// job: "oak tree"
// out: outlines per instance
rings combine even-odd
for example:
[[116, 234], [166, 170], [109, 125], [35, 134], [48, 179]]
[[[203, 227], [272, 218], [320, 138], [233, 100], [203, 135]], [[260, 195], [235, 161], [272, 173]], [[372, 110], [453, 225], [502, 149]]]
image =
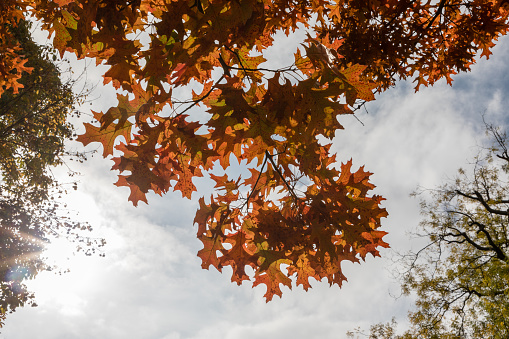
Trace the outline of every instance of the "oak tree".
[[27, 304], [35, 306], [34, 295], [26, 289], [25, 280], [35, 277], [39, 271], [54, 269], [46, 261], [43, 252], [51, 239], [62, 235], [77, 243], [77, 248], [90, 254], [103, 244], [103, 240], [85, 237], [81, 231], [90, 230], [90, 225], [75, 221], [67, 216], [58, 195], [63, 194], [65, 189], [51, 173], [51, 168], [62, 164], [66, 153], [64, 142], [72, 137], [73, 129], [67, 120], [79, 98], [73, 93], [70, 83], [63, 83], [59, 69], [51, 60], [55, 53], [52, 49], [35, 44], [30, 37], [29, 24], [21, 19], [7, 25], [10, 38], [17, 43], [15, 51], [20, 59], [26, 60], [23, 64], [24, 69], [16, 86], [5, 87], [0, 97], [0, 293], [0, 328], [7, 312], [14, 312], [16, 308]]
[[[82, 143], [101, 142], [104, 156], [114, 159], [113, 169], [121, 172], [116, 185], [130, 187], [129, 199], [135, 205], [145, 200], [148, 192], [163, 194], [173, 188], [189, 199], [196, 189], [193, 179], [207, 174], [216, 184], [216, 191], [209, 199], [201, 198], [195, 220], [204, 248], [198, 253], [204, 268], [232, 266], [232, 280], [238, 284], [250, 279], [245, 268], [254, 269], [254, 285], [265, 284], [267, 302], [275, 294], [281, 296], [280, 284], [292, 287], [290, 276], [295, 275], [297, 284], [308, 290], [310, 277], [340, 285], [346, 279], [341, 272], [341, 261], [346, 260], [357, 262], [368, 254], [379, 255], [378, 248], [388, 246], [382, 239], [386, 232], [379, 230], [380, 220], [388, 214], [380, 205], [383, 199], [369, 192], [374, 188], [365, 169], [352, 170], [351, 160], [337, 167], [335, 155], [330, 153], [331, 141], [341, 127], [337, 117], [350, 114], [364, 102], [374, 99], [374, 91], [382, 91], [392, 86], [398, 78], [415, 78], [417, 89], [443, 78], [450, 82], [452, 74], [469, 69], [479, 51], [487, 57], [497, 38], [507, 31], [508, 5], [505, 0], [444, 0], [440, 1], [390, 0], [357, 1], [353, 0], [55, 0], [6, 0], [15, 16], [20, 9], [29, 11], [54, 37], [53, 44], [61, 53], [70, 52], [108, 66], [103, 81], [119, 90], [118, 103], [105, 112], [93, 112], [98, 124], [86, 124], [86, 133], [78, 138]], [[294, 62], [283, 68], [274, 68], [264, 57], [277, 32], [290, 33], [302, 27], [308, 30], [307, 37], [293, 55]], [[249, 175], [237, 177], [228, 171], [230, 162], [235, 160], [249, 168]], [[180, 101], [173, 93], [187, 84], [195, 86], [191, 97]], [[206, 112], [196, 114], [198, 106]], [[287, 275], [282, 272], [282, 265], [287, 267]]]

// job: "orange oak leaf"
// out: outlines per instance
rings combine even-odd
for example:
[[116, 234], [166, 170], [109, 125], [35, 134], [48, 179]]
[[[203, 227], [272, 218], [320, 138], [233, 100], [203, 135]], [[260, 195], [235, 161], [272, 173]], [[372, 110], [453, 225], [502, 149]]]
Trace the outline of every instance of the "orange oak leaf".
[[134, 206], [137, 206], [139, 201], [142, 201], [148, 204], [145, 193], [141, 191], [141, 189], [137, 185], [129, 183], [126, 179], [126, 176], [123, 176], [119, 175], [119, 178], [115, 185], [120, 187], [121, 186], [128, 186], [130, 189], [130, 194], [127, 200], [132, 202]]
[[223, 250], [223, 246], [221, 240], [216, 237], [203, 237], [199, 237], [205, 247], [198, 252], [198, 257], [202, 258], [202, 268], [208, 269], [211, 264], [213, 266], [221, 272], [222, 267], [220, 259], [217, 256], [217, 252]]
[[100, 142], [103, 146], [103, 156], [105, 157], [113, 154], [113, 150], [116, 140], [118, 136], [123, 136], [126, 142], [130, 142], [131, 138], [131, 132], [133, 124], [127, 121], [123, 125], [119, 125], [111, 124], [105, 128], [97, 127], [91, 124], [85, 123], [86, 133], [78, 136], [77, 141], [82, 142], [85, 146], [92, 142]]
[[280, 265], [290, 263], [290, 261], [285, 259], [280, 259], [275, 261], [270, 264], [267, 270], [255, 276], [255, 280], [253, 284], [253, 288], [254, 287], [260, 284], [265, 284], [267, 287], [267, 291], [264, 295], [266, 302], [271, 301], [274, 295], [282, 296], [282, 292], [280, 288], [280, 284], [283, 284], [291, 289], [291, 279], [286, 276], [281, 270]]

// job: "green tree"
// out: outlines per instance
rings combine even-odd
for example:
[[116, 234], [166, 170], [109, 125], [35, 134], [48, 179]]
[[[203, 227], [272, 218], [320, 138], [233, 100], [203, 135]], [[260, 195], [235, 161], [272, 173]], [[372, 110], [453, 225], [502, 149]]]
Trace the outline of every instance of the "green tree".
[[395, 318], [393, 318], [390, 323], [379, 323], [371, 326], [369, 334], [365, 333], [359, 328], [352, 331], [347, 331], [347, 338], [352, 338], [360, 339], [358, 338], [381, 339], [396, 339], [395, 335], [396, 329], [397, 324]]
[[[104, 242], [82, 236], [79, 231], [90, 230], [90, 225], [71, 220], [63, 212], [64, 207], [57, 197], [65, 192], [65, 188], [52, 176], [51, 168], [63, 164], [66, 153], [64, 142], [73, 136], [73, 127], [65, 120], [74, 110], [74, 106], [80, 98], [73, 93], [70, 83], [61, 83], [59, 68], [50, 60], [54, 54], [52, 49], [35, 44], [30, 37], [29, 24], [22, 20], [14, 25], [10, 25], [9, 30], [20, 46], [19, 53], [28, 60], [26, 66], [32, 71], [23, 73], [19, 81], [22, 87], [6, 89], [0, 97], [0, 295], [0, 327], [6, 313], [26, 304], [35, 306], [34, 295], [28, 291], [23, 282], [34, 277], [41, 270], [53, 269], [45, 263], [43, 252], [51, 237], [63, 235], [79, 242], [78, 248], [82, 248], [88, 255]], [[83, 154], [76, 155], [83, 160]]]
[[509, 337], [509, 201], [509, 156], [507, 148], [507, 135], [488, 124], [488, 131], [495, 138], [493, 146], [479, 154], [476, 158], [471, 172], [460, 169], [456, 180], [431, 191], [431, 201], [421, 201], [422, 212], [425, 218], [421, 225], [424, 235], [430, 240], [429, 244], [420, 251], [409, 256], [409, 269], [404, 277], [403, 288], [404, 293], [416, 292], [417, 296], [417, 311], [410, 314], [413, 333], [426, 338], [434, 337], [469, 338], [505, 338]]
[[417, 294], [416, 311], [409, 313], [411, 328], [402, 335], [395, 335], [396, 322], [372, 325], [368, 335], [358, 330], [347, 333], [352, 337], [356, 334], [371, 338], [399, 339], [408, 338], [449, 338], [453, 339], [480, 338], [509, 338], [509, 156], [507, 135], [491, 125], [486, 125], [488, 133], [492, 136], [494, 141], [491, 147], [481, 150], [474, 160], [471, 170], [460, 169], [455, 179], [433, 190], [420, 190], [416, 194], [430, 193], [430, 199], [421, 199], [421, 211], [424, 217], [420, 225], [419, 235], [428, 239], [428, 244], [418, 251], [404, 256], [405, 268], [402, 286], [404, 294]]

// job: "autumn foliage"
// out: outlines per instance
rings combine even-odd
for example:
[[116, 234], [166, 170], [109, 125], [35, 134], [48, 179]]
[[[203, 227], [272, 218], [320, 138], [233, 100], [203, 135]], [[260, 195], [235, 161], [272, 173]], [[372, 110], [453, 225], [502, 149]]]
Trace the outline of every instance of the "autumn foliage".
[[[308, 290], [310, 277], [340, 285], [346, 279], [341, 272], [341, 261], [346, 260], [355, 262], [369, 254], [378, 255], [378, 247], [389, 247], [381, 238], [387, 233], [379, 230], [380, 220], [388, 214], [380, 205], [382, 198], [369, 193], [374, 187], [363, 167], [353, 172], [351, 160], [337, 168], [334, 154], [330, 153], [331, 142], [339, 128], [338, 116], [350, 114], [364, 102], [375, 99], [373, 93], [392, 87], [397, 79], [414, 78], [417, 89], [445, 77], [449, 83], [456, 72], [468, 70], [479, 50], [487, 57], [497, 37], [507, 31], [507, 5], [505, 1], [472, 0], [413, 1], [381, 0], [366, 1], [342, 0], [53, 0], [6, 0], [1, 4], [17, 16], [19, 8], [30, 11], [54, 37], [53, 42], [63, 56], [66, 51], [74, 53], [80, 58], [89, 57], [109, 67], [103, 81], [119, 90], [117, 105], [104, 112], [93, 112], [98, 124], [86, 124], [86, 133], [78, 138], [85, 145], [94, 142], [103, 143], [103, 156], [114, 158], [114, 169], [120, 172], [117, 185], [130, 187], [129, 199], [136, 206], [150, 190], [161, 195], [173, 188], [189, 199], [196, 188], [192, 180], [206, 174], [215, 181], [217, 191], [209, 199], [201, 198], [195, 220], [204, 247], [198, 254], [204, 268], [232, 266], [232, 281], [239, 283], [250, 279], [246, 267], [254, 270], [254, 285], [267, 284], [266, 300], [281, 294], [280, 285], [292, 286], [289, 276], [296, 276], [296, 283]], [[302, 27], [308, 30], [307, 37], [295, 52], [293, 64], [274, 70], [264, 57], [277, 32], [290, 33]], [[238, 177], [226, 173], [232, 160], [248, 167], [249, 174]], [[186, 84], [195, 87], [189, 100], [180, 100], [172, 93]], [[206, 112], [197, 114], [199, 106]]]

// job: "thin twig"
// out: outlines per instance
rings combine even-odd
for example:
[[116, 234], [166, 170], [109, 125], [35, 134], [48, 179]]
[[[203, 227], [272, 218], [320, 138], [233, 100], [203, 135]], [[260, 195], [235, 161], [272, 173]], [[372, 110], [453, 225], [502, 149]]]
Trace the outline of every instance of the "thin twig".
[[257, 179], [251, 191], [246, 200], [246, 202], [239, 208], [241, 209], [246, 205], [247, 205], [249, 200], [254, 193], [257, 185], [261, 176], [263, 172], [263, 170], [267, 161], [268, 157], [265, 155], [263, 163], [261, 168]]
[[224, 79], [224, 73], [220, 78], [211, 88], [205, 95], [200, 98], [193, 100], [193, 103], [184, 110], [181, 112], [175, 115], [174, 118], [175, 118], [183, 114], [190, 109], [195, 106], [210, 95], [213, 90], [216, 89], [216, 85], [221, 81]]
[[272, 164], [274, 168], [278, 174], [285, 184], [293, 198], [294, 198], [296, 203], [298, 200], [298, 198], [293, 190], [285, 179], [275, 163], [272, 158], [272, 156], [266, 149], [265, 153], [269, 160]]

